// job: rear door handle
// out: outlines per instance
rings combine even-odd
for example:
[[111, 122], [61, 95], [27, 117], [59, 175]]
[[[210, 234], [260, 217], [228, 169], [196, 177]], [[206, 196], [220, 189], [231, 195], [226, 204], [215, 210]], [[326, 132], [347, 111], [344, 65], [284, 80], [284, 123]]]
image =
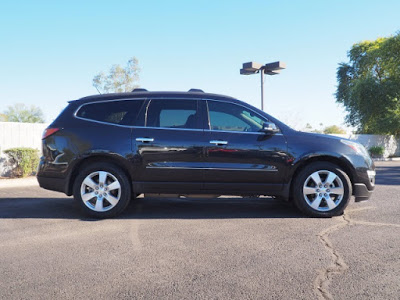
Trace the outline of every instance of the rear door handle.
[[145, 143], [148, 142], [153, 142], [154, 140], [154, 138], [147, 138], [143, 137], [140, 137], [136, 138], [136, 141]]
[[211, 140], [209, 143], [217, 145], [227, 145], [228, 143], [227, 141], [215, 140]]

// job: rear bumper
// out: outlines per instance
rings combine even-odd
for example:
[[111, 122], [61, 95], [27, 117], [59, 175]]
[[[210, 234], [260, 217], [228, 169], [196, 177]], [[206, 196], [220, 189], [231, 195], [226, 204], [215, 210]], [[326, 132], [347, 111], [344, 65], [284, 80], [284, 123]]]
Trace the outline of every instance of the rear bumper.
[[57, 191], [61, 192], [66, 193], [66, 184], [65, 179], [61, 178], [45, 177], [41, 176], [37, 176], [37, 179], [40, 187], [41, 187], [48, 190]]

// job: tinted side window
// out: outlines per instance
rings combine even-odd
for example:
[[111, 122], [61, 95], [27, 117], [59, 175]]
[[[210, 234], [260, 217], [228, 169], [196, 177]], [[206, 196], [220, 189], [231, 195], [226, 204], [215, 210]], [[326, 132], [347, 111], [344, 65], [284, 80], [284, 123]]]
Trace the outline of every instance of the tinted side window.
[[120, 101], [114, 101], [94, 103], [89, 104], [82, 106], [78, 112], [77, 111], [77, 116], [82, 118], [114, 124], [134, 126], [139, 112], [143, 104], [143, 100], [122, 100]]
[[258, 132], [262, 129], [264, 121], [261, 117], [257, 115], [253, 112], [241, 106], [235, 104], [213, 101], [208, 101], [209, 116], [210, 122], [210, 129], [213, 130], [228, 131], [251, 132]]
[[149, 106], [147, 111], [147, 115], [146, 126], [149, 127], [177, 128], [188, 129], [197, 129], [198, 127], [197, 101], [184, 99], [180, 100], [171, 100], [167, 99], [163, 100], [160, 99], [150, 100]]

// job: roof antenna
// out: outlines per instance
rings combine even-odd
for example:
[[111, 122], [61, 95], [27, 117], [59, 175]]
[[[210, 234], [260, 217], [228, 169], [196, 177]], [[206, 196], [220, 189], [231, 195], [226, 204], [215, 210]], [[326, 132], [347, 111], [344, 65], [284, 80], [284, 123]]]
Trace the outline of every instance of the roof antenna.
[[102, 94], [98, 89], [96, 86], [94, 86], [100, 95]]

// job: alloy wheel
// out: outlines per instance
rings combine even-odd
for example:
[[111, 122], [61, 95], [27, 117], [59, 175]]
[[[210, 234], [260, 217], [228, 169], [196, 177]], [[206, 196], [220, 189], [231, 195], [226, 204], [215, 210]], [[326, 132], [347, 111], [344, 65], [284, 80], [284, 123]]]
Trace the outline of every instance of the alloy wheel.
[[339, 176], [332, 171], [324, 170], [320, 170], [311, 174], [305, 181], [303, 187], [303, 195], [306, 202], [309, 206], [315, 210], [322, 212], [330, 211], [334, 209], [339, 205], [343, 198], [345, 192], [343, 183]]
[[103, 171], [96, 171], [86, 176], [81, 185], [80, 191], [80, 195], [83, 202], [88, 208], [94, 211], [99, 212], [103, 212], [108, 211], [115, 207], [118, 203], [120, 199], [121, 195], [121, 185], [117, 178], [109, 172]]

